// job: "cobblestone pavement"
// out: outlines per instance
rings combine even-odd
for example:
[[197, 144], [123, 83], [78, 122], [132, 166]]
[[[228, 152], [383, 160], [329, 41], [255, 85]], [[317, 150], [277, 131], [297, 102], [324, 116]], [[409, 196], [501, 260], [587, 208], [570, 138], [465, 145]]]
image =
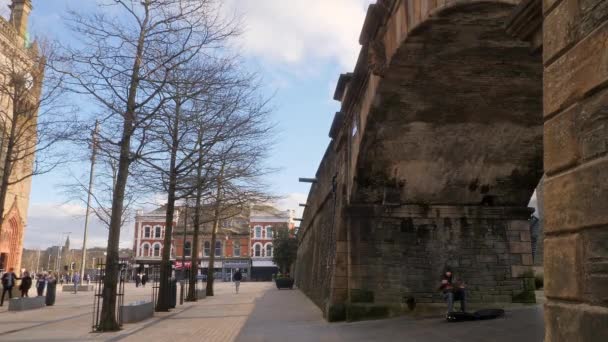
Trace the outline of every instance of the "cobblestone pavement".
[[[439, 341], [501, 341], [534, 342], [543, 340], [542, 311], [539, 306], [509, 311], [505, 318], [491, 321], [459, 323], [445, 323], [439, 319], [414, 320], [407, 318], [351, 323], [327, 323], [322, 319], [320, 311], [298, 290], [278, 290], [270, 283], [242, 283], [238, 296], [229, 282], [216, 284], [216, 295], [195, 303], [186, 303], [167, 313], [156, 313], [154, 318], [135, 324], [125, 324], [122, 331], [114, 333], [91, 333], [93, 293], [58, 293], [56, 306], [37, 310], [21, 312], [6, 312], [6, 304], [0, 311], [0, 341], [196, 341], [214, 342], [233, 341], [243, 342], [274, 341]], [[150, 298], [151, 288], [137, 288], [128, 284], [125, 302]]]

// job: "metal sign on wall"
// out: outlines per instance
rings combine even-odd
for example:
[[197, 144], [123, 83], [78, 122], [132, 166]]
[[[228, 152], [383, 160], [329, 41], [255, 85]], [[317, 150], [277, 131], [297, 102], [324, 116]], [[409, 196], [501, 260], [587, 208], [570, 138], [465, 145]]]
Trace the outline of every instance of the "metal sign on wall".
[[224, 267], [227, 268], [248, 268], [249, 266], [249, 260], [227, 260], [225, 261], [224, 262]]

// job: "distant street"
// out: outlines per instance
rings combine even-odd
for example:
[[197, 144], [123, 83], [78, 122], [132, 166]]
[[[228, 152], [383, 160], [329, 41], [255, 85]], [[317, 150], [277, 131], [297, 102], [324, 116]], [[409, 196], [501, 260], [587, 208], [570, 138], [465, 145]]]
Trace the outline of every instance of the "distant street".
[[[543, 331], [542, 309], [538, 306], [509, 311], [505, 318], [483, 322], [447, 323], [440, 319], [415, 320], [410, 318], [400, 318], [352, 323], [328, 323], [322, 319], [320, 310], [298, 290], [277, 290], [272, 283], [245, 282], [241, 286], [241, 294], [234, 294], [232, 284], [219, 282], [216, 287], [216, 296], [205, 299], [195, 304], [187, 303], [168, 313], [156, 313], [154, 318], [135, 324], [125, 324], [122, 331], [114, 333], [90, 333], [92, 318], [92, 293], [59, 293], [55, 306], [32, 311], [8, 312], [6, 304], [0, 312], [0, 341], [153, 341], [204, 341], [212, 342], [235, 341], [243, 342], [280, 341], [448, 341], [504, 341], [531, 342], [542, 341]], [[135, 288], [133, 284], [128, 284], [125, 302], [149, 299], [151, 287]]]

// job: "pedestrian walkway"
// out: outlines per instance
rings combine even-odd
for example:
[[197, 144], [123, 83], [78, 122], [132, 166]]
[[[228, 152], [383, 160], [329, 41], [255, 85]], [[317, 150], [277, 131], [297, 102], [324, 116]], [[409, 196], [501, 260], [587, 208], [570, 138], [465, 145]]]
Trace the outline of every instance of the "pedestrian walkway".
[[[0, 312], [0, 341], [171, 341], [237, 342], [360, 341], [465, 341], [469, 342], [502, 341], [532, 342], [543, 341], [543, 320], [540, 306], [509, 310], [505, 318], [488, 321], [456, 323], [446, 323], [442, 318], [418, 320], [403, 317], [393, 319], [352, 323], [328, 323], [323, 320], [320, 310], [298, 290], [277, 290], [273, 283], [242, 283], [240, 294], [235, 294], [233, 284], [218, 282], [215, 288], [215, 295], [195, 303], [186, 303], [167, 313], [156, 313], [154, 318], [135, 324], [125, 324], [122, 331], [111, 333], [91, 333], [92, 294], [59, 294], [56, 306], [33, 311], [19, 312]], [[128, 284], [126, 302], [149, 298], [151, 288], [141, 289]]]

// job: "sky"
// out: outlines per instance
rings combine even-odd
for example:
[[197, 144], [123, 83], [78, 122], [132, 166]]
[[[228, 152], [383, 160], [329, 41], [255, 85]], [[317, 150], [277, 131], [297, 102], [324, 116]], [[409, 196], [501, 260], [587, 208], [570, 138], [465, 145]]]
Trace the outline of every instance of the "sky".
[[[340, 104], [332, 99], [339, 74], [352, 71], [360, 48], [358, 39], [368, 5], [376, 1], [365, 0], [223, 0], [225, 13], [235, 14], [243, 20], [243, 34], [238, 39], [238, 48], [252, 70], [257, 70], [263, 78], [267, 94], [272, 95], [273, 119], [277, 122], [278, 140], [268, 164], [280, 170], [269, 179], [273, 191], [284, 197], [276, 204], [283, 209], [298, 209], [298, 203], [305, 202], [309, 188], [308, 184], [298, 182], [298, 177], [313, 177], [329, 141], [328, 134], [333, 116]], [[45, 248], [66, 238], [64, 232], [71, 232], [70, 239], [74, 249], [82, 245], [85, 206], [69, 201], [61, 187], [70, 173], [86, 174], [86, 163], [59, 168], [50, 173], [34, 177], [24, 243], [24, 248]], [[96, 0], [33, 0], [34, 9], [30, 19], [30, 33], [32, 37], [45, 37], [67, 41], [72, 39], [62, 20], [68, 9], [90, 9], [96, 7]], [[107, 230], [93, 218], [90, 228], [88, 246], [105, 246], [107, 242]], [[121, 248], [132, 247], [133, 224], [128, 223], [121, 234]], [[0, 14], [7, 16], [6, 6], [11, 0], [0, 0]]]

